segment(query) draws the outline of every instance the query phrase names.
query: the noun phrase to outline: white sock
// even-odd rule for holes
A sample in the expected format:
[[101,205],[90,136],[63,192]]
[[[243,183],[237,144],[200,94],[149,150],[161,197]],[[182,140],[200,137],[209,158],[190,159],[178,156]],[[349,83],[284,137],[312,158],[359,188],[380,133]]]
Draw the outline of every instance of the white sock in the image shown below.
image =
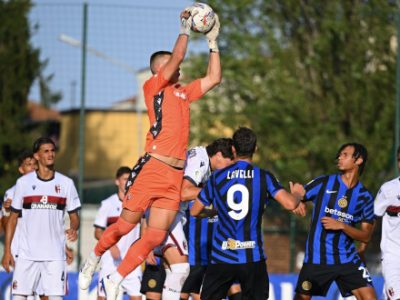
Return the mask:
[[162,295],[162,299],[175,300],[180,300],[180,293],[183,285],[190,271],[190,265],[187,263],[180,263],[176,264],[170,265],[170,269],[166,269],[166,277],[165,281]]
[[109,277],[111,280],[119,285],[123,280],[124,278],[121,274],[116,271],[112,273],[109,276]]
[[48,299],[51,300],[61,300],[64,298],[61,296],[48,296]]

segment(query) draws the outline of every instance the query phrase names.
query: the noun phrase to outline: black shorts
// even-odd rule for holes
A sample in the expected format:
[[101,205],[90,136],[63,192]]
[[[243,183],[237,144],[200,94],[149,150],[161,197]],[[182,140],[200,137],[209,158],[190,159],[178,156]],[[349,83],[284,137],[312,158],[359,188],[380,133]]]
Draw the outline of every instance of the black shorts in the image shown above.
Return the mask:
[[163,289],[163,287],[166,275],[165,270],[162,265],[149,265],[147,264],[143,273],[140,292],[143,294],[146,294],[146,292],[151,292],[162,293]]
[[264,260],[261,261],[242,264],[212,264],[208,266],[206,272],[201,293],[201,300],[214,300],[225,299],[226,296],[229,289],[234,282],[239,282],[241,286],[243,300],[255,300],[253,299],[261,300],[268,299],[269,293],[269,279],[266,264]]
[[188,294],[192,293],[199,294],[203,280],[207,267],[208,266],[202,266],[199,265],[195,266],[190,266],[190,271],[189,275],[186,279],[184,284],[181,290],[182,293],[188,293]]
[[328,265],[304,264],[299,275],[296,288],[296,292],[302,294],[316,296],[326,296],[327,293],[333,281],[335,281],[342,296],[345,297],[352,295],[352,290],[364,287],[372,287],[372,280],[366,267],[362,262],[354,263],[349,263],[338,265]]

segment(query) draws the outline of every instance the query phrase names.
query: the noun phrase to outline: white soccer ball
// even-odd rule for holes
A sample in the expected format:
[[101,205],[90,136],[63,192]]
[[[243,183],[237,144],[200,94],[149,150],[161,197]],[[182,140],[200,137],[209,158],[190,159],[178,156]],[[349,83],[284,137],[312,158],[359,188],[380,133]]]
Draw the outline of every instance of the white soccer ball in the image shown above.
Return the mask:
[[192,20],[191,29],[196,32],[205,33],[206,33],[211,30],[215,23],[215,14],[212,8],[208,5],[203,3],[197,2],[192,5],[192,8],[191,13],[193,17]]

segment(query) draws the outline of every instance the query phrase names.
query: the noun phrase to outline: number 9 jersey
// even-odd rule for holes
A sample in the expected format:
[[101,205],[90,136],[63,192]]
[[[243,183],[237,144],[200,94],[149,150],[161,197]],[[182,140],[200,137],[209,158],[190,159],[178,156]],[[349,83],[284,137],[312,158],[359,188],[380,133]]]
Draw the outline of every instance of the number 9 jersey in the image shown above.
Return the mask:
[[212,205],[217,209],[219,221],[213,233],[211,253],[211,264],[217,264],[222,263],[239,264],[262,261],[266,259],[263,246],[262,216],[269,197],[274,197],[282,187],[274,175],[245,161],[239,161],[234,164],[224,169],[219,170],[213,173],[198,197],[201,202],[206,206]]

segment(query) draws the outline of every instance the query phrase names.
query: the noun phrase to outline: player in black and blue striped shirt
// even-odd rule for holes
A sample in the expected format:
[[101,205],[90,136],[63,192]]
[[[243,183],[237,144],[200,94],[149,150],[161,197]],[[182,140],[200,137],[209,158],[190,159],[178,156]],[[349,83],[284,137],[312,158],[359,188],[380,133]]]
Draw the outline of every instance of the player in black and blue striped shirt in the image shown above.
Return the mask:
[[242,299],[267,299],[269,282],[265,261],[266,257],[263,248],[262,216],[269,197],[273,197],[285,208],[291,210],[297,207],[300,198],[296,198],[291,194],[284,190],[281,185],[271,173],[252,164],[252,157],[256,149],[256,137],[253,131],[247,128],[241,127],[233,134],[233,142],[236,153],[235,164],[213,173],[191,208],[191,214],[195,216],[207,212],[204,207],[212,205],[216,210],[219,220],[214,231],[210,257],[211,263],[207,268],[201,295],[202,300],[220,299],[224,298],[229,287],[237,279],[242,289]]
[[[356,143],[349,143],[341,146],[337,154],[337,165],[340,173],[331,175],[321,176],[308,183],[303,190],[299,189],[297,192],[304,194],[304,201],[312,201],[314,205],[309,233],[306,246],[304,264],[298,278],[295,299],[309,300],[312,296],[325,296],[332,282],[335,281],[343,297],[353,294],[358,299],[376,299],[370,275],[365,265],[362,261],[354,244],[354,239],[367,244],[371,237],[374,225],[373,196],[362,184],[359,180],[367,160],[367,150],[363,145]],[[303,203],[293,212],[305,216],[305,204]],[[360,224],[358,229],[355,224]]]
[[[188,245],[188,260],[190,264],[190,273],[183,286],[181,292],[181,299],[189,299],[189,295],[194,299],[200,299],[200,290],[202,285],[205,272],[208,264],[212,238],[212,232],[218,220],[217,216],[201,219],[190,216],[189,210],[201,189],[210,176],[212,171],[223,168],[233,163],[234,156],[232,150],[233,143],[232,139],[226,138],[220,138],[205,147],[195,147],[189,150],[184,171],[184,178],[181,191],[182,201],[188,201],[187,218],[187,222],[185,226]],[[241,299],[239,285],[234,285],[230,290],[230,300]]]

